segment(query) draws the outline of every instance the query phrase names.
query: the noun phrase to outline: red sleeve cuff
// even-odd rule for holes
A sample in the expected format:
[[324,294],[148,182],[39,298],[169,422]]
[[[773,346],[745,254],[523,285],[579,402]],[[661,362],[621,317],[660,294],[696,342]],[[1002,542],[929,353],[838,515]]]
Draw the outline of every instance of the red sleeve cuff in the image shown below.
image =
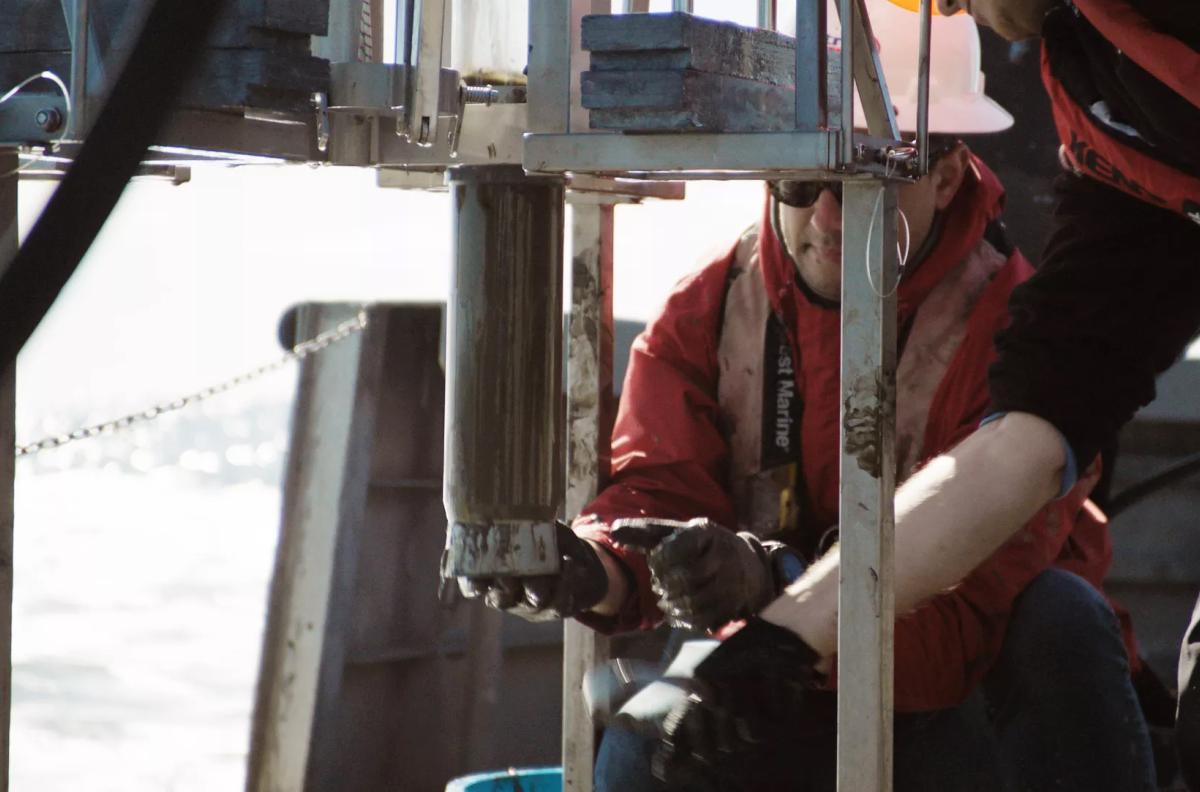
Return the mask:
[[579,537],[598,543],[613,557],[627,574],[627,578],[633,585],[635,592],[633,596],[628,596],[619,613],[613,616],[604,616],[590,612],[576,616],[577,620],[589,627],[605,634],[652,629],[661,621],[662,615],[656,604],[656,598],[650,586],[650,574],[643,553],[620,545],[612,540],[607,524],[586,517],[578,519],[573,528]]

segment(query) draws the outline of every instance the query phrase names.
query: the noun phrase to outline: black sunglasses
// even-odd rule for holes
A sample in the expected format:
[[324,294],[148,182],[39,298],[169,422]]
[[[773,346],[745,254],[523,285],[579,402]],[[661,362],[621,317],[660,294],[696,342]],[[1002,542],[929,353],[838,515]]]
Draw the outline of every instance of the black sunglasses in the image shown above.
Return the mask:
[[829,190],[840,204],[842,197],[842,184],[840,180],[822,181],[773,180],[768,183],[771,195],[780,203],[789,206],[799,208],[808,208],[814,205],[818,199],[822,191]]

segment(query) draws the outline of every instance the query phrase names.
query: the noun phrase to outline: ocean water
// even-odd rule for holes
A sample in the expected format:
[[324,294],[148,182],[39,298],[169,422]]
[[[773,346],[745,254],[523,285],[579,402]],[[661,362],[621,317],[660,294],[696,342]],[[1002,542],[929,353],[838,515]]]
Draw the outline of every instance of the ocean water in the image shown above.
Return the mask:
[[128,434],[80,444],[19,463],[16,492],[11,788],[16,792],[52,792],[56,790],[210,792],[242,789],[269,580],[280,523],[280,473],[286,441],[286,404],[278,403],[223,415],[180,415]]

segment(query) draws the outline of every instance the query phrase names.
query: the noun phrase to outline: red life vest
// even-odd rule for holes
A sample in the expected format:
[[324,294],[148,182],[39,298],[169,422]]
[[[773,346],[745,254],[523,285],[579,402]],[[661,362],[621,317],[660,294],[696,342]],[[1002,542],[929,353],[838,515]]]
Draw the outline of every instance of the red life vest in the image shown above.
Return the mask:
[[[1150,147],[1137,145],[1118,130],[1102,122],[1076,100],[1053,68],[1052,41],[1045,41],[1042,53],[1043,79],[1050,97],[1065,160],[1074,170],[1118,189],[1148,203],[1176,212],[1200,224],[1200,177],[1173,166],[1154,154]],[[1157,29],[1126,0],[1073,0],[1075,8],[1121,55],[1128,58],[1164,85],[1200,109],[1200,54],[1179,40]]]

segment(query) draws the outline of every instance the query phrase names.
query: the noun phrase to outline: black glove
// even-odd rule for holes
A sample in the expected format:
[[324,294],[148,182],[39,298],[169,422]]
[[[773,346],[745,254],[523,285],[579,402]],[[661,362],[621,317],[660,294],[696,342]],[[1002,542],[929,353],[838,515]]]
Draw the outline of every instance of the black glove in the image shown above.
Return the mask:
[[804,729],[803,711],[806,695],[820,679],[814,668],[820,657],[803,640],[786,629],[754,617],[742,629],[719,645],[696,667],[689,685],[690,695],[675,705],[662,723],[662,741],[653,761],[654,774],[672,789],[748,790],[793,788],[797,769],[790,749]]
[[752,534],[733,532],[705,518],[684,522],[640,518],[619,520],[613,523],[611,536],[619,543],[645,550],[654,592],[660,598],[659,605],[671,625],[696,630],[713,630],[733,620],[754,615],[776,595],[775,582],[766,546]]
[[488,606],[513,614],[530,621],[547,621],[573,617],[590,609],[603,600],[608,591],[608,574],[595,549],[563,523],[557,523],[556,534],[562,569],[558,574],[522,577],[459,578],[457,583],[466,598],[482,597]]

